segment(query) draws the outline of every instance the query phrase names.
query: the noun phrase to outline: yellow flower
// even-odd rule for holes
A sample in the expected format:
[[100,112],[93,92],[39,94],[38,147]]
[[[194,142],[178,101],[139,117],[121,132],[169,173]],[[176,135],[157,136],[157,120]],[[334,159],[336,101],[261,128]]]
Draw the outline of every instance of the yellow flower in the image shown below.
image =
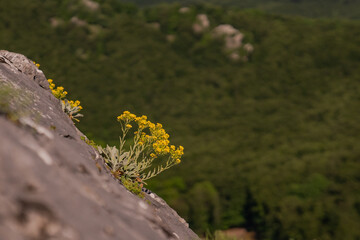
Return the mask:
[[182,163],[181,162],[181,160],[180,159],[176,159],[176,164]]
[[40,67],[40,64],[39,64],[34,61],[33,60],[34,65],[38,68]]
[[131,127],[132,129],[132,125],[128,124],[127,123],[126,128],[130,129]]
[[156,156],[156,154],[152,153],[150,155],[151,158],[155,158]]

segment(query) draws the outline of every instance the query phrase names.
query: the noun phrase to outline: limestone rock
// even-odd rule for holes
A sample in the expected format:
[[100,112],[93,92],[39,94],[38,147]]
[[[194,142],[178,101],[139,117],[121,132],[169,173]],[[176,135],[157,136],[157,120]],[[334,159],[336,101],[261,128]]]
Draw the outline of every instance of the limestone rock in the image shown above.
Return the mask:
[[246,51],[249,53],[252,53],[254,49],[253,45],[249,43],[245,44],[243,47],[245,50]]
[[160,23],[156,22],[151,22],[153,23],[148,23],[147,26],[152,29],[155,30],[159,31],[161,27]]
[[[127,240],[200,239],[187,226],[185,221],[160,198],[154,194],[145,196],[148,202],[141,199],[129,192],[108,173],[103,161],[95,149],[80,139],[81,133],[66,114],[62,110],[58,99],[54,97],[48,88],[40,87],[36,77],[37,69],[31,61],[22,55],[0,50],[0,90],[7,88],[11,90],[3,92],[0,100],[9,99],[8,103],[0,101],[0,239],[17,240],[23,239],[36,240],[55,239],[64,240],[116,240]],[[17,113],[18,118],[14,120],[8,116],[13,113]]]
[[224,37],[225,41],[225,48],[228,49],[236,49],[240,47],[241,47],[243,38],[244,36],[240,31],[236,29],[232,26],[228,24],[222,24],[224,25],[220,25],[213,29],[212,34],[213,32],[213,36],[218,38],[220,37]]
[[34,62],[30,60],[23,55],[22,54],[14,53],[4,50],[0,50],[0,56],[7,60],[7,65],[10,66],[12,65],[13,69],[15,68],[20,72],[24,74],[30,78],[36,81],[42,88],[49,89],[49,85],[45,76],[43,72],[35,66]]
[[185,14],[186,13],[190,12],[190,8],[188,7],[182,7],[179,9],[179,13]]
[[88,25],[88,23],[86,21],[82,20],[76,16],[73,16],[70,20],[70,22],[77,26],[82,27],[84,27]]
[[210,22],[206,14],[200,14],[196,16],[196,21],[193,25],[193,29],[194,33],[199,34],[204,32],[209,29],[210,25]]
[[225,36],[233,36],[239,33],[239,30],[235,29],[232,25],[226,24],[222,24],[213,29],[213,32],[214,36],[218,37]]
[[[212,30],[212,34],[213,38],[222,39],[224,40],[224,48],[225,52],[229,53],[229,58],[234,61],[238,61],[240,60],[244,62],[248,62],[249,56],[253,51],[254,49],[253,45],[249,43],[243,44],[244,34],[242,33],[231,25],[227,24],[223,24],[216,27]],[[240,53],[239,49],[243,49],[245,53],[241,54]]]
[[56,28],[64,24],[64,21],[62,19],[54,17],[53,17],[51,18],[50,19],[50,23],[52,27]]
[[88,9],[91,11],[95,11],[99,9],[100,5],[99,7],[99,3],[96,2],[91,0],[82,0],[82,4]]
[[176,35],[172,34],[170,34],[166,36],[166,40],[171,43],[173,43],[176,39]]

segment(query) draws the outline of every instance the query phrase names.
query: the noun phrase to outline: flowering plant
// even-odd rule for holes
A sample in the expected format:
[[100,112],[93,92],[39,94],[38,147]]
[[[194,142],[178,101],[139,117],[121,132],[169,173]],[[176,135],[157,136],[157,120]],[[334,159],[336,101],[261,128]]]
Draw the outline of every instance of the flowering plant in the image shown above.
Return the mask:
[[64,91],[64,87],[60,86],[60,87],[55,88],[55,84],[54,84],[52,79],[48,79],[49,84],[49,88],[51,89],[53,95],[57,98],[61,100],[61,99],[65,98],[66,94],[67,96],[67,91]]
[[80,106],[80,101],[76,100],[75,102],[71,100],[65,99],[67,93],[62,86],[55,88],[55,84],[54,84],[52,79],[48,79],[49,85],[50,90],[51,88],[52,93],[55,97],[61,101],[62,110],[73,120],[79,122],[78,117],[82,117],[84,116],[78,112],[83,109],[81,105]]
[[71,119],[76,121],[79,122],[78,117],[83,117],[83,115],[79,113],[78,112],[83,109],[81,105],[80,106],[80,101],[76,100],[75,102],[71,100],[63,99],[65,100],[61,100],[62,108],[63,110]]
[[[147,120],[146,116],[138,117],[128,111],[124,111],[117,119],[121,126],[122,134],[120,138],[120,143],[119,148],[107,146],[104,148],[98,146],[99,153],[104,157],[106,163],[110,168],[114,176],[119,179],[125,177],[141,183],[153,177],[175,165],[180,163],[184,148],[180,146],[176,148],[174,145],[169,145],[169,136],[160,123],[155,124]],[[136,126],[133,133],[133,142],[128,149],[125,149],[126,137],[133,125]],[[165,163],[162,163],[156,167],[151,168],[154,160],[158,158],[165,159]]]

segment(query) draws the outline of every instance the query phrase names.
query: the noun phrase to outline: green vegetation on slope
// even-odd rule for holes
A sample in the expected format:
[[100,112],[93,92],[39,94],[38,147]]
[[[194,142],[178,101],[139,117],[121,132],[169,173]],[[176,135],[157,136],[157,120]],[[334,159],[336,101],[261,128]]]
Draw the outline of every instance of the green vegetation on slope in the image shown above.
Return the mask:
[[337,18],[360,19],[360,1],[356,0],[240,0],[180,0],[119,0],[126,3],[134,3],[140,6],[152,6],[158,4],[178,3],[186,6],[190,6],[196,4],[212,4],[230,8],[249,9],[258,9],[270,13],[292,15],[302,16],[314,18]]
[[[25,54],[41,64],[41,68],[58,83],[66,87],[74,98],[81,100],[85,116],[77,126],[91,138],[99,142],[117,144],[120,130],[115,119],[124,109],[145,116],[165,124],[174,144],[184,144],[185,154],[182,164],[157,177],[151,184],[151,188],[161,195],[189,221],[193,229],[199,232],[215,228],[243,227],[256,232],[259,239],[360,239],[360,180],[359,176],[360,106],[360,23],[355,21],[315,20],[268,15],[257,11],[239,11],[199,5],[186,14],[179,14],[177,5],[156,7],[140,10],[131,5],[123,5],[115,1],[101,1],[100,9],[94,12],[87,10],[76,0],[58,2],[39,0],[29,1],[14,0],[0,3],[0,48]],[[231,24],[245,34],[245,41],[253,44],[255,51],[248,62],[233,62],[222,52],[222,42],[209,38],[209,34],[197,35],[192,33],[191,27],[198,13],[207,13],[212,28],[223,23]],[[86,26],[78,26],[73,16],[86,21]],[[166,40],[167,34],[175,34],[175,40],[172,44]],[[160,30],[155,30],[149,23],[160,23]]]

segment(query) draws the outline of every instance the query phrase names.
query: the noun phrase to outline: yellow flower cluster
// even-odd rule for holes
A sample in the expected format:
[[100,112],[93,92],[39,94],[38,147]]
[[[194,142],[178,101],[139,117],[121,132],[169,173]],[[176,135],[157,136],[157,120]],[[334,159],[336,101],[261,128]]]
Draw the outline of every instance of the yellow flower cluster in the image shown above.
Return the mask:
[[73,108],[77,107],[81,110],[84,108],[80,105],[80,101],[78,100],[75,101],[75,102],[72,100],[69,101],[71,107]]
[[180,145],[178,149],[175,149],[175,146],[172,145],[171,148],[172,151],[170,151],[171,157],[171,158],[176,159],[176,163],[178,164],[182,161],[180,160],[181,156],[185,153],[182,151],[185,149],[181,146]]
[[118,122],[119,121],[123,120],[121,121],[126,121],[130,122],[134,120],[136,117],[136,115],[134,114],[132,114],[128,111],[124,111],[123,114],[117,117]]
[[[132,127],[129,123],[133,121],[138,125],[138,131],[134,131],[135,139],[139,145],[143,145],[150,146],[152,150],[150,154],[150,158],[156,158],[156,157],[169,154],[172,160],[177,164],[181,162],[180,158],[182,157],[184,148],[181,145],[177,148],[173,145],[170,146],[169,136],[163,128],[163,126],[159,123],[155,124],[150,121],[148,121],[146,116],[137,117],[136,115],[129,112],[129,111],[125,111],[116,119],[120,122],[124,122],[127,130]],[[149,132],[151,134],[146,134],[145,130]]]
[[53,94],[56,98],[61,99],[65,98],[66,94],[67,96],[67,91],[64,91],[64,88],[60,86],[55,89],[55,84],[54,84],[52,79],[48,79],[49,85],[50,88]]
[[51,89],[52,93],[56,98],[60,100],[62,107],[63,110],[71,119],[79,122],[78,117],[82,117],[83,115],[78,112],[84,108],[80,105],[80,101],[76,100],[76,101],[65,99],[66,95],[67,95],[67,91],[64,91],[64,88],[60,86],[60,87],[55,88],[55,84],[54,84],[52,79],[48,79],[49,87]]

